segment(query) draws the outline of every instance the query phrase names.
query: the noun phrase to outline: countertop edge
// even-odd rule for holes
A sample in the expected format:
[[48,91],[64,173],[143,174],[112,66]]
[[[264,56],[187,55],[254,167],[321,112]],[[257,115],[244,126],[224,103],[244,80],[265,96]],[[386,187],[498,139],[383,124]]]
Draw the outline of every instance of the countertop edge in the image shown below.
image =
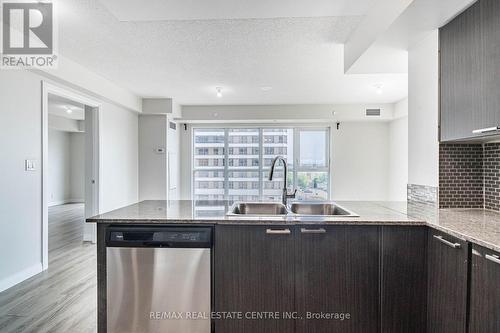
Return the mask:
[[425,226],[449,234],[454,237],[464,240],[500,253],[500,245],[496,245],[485,241],[473,236],[468,235],[449,228],[425,221],[421,219],[411,220],[401,220],[383,221],[377,220],[373,221],[367,220],[351,220],[317,221],[308,220],[306,221],[277,221],[270,220],[266,221],[258,220],[216,220],[184,219],[98,219],[88,218],[85,223],[108,224],[161,224],[165,225],[172,224],[183,225],[187,224],[196,225],[225,225],[254,226],[277,225],[282,226],[319,225],[317,224],[328,225],[351,225],[374,226]]

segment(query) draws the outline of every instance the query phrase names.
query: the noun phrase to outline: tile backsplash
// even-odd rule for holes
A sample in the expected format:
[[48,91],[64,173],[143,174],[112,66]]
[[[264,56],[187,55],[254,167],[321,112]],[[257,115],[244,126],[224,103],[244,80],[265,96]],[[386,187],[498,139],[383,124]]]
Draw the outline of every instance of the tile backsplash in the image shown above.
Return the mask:
[[485,208],[497,211],[500,211],[500,143],[489,143],[484,145],[484,192]]
[[444,143],[440,144],[439,165],[439,204],[440,208],[484,208],[497,211],[500,211],[500,143],[474,144]]
[[484,208],[483,152],[483,148],[482,144],[441,144],[439,154],[439,198],[440,208]]
[[421,185],[413,184],[408,184],[407,189],[407,196],[408,202],[418,203],[423,204],[435,205],[438,201],[438,192],[436,187],[430,186]]
[[407,184],[407,200],[408,204],[407,208],[409,213],[413,216],[432,216],[438,208],[438,187],[414,184]]

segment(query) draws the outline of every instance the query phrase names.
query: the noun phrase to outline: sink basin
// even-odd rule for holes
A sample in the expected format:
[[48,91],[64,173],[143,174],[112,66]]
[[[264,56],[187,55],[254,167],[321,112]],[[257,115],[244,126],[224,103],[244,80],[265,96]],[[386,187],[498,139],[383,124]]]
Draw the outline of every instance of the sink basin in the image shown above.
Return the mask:
[[242,203],[235,203],[231,208],[229,215],[261,215],[265,216],[282,215],[286,215],[287,211],[286,207],[280,203],[266,203],[250,202],[246,203],[240,202]]
[[341,207],[334,203],[324,203],[320,202],[316,203],[305,203],[295,202],[290,205],[290,211],[294,214],[300,215],[317,216],[334,216],[353,217],[357,217],[357,215],[342,207]]

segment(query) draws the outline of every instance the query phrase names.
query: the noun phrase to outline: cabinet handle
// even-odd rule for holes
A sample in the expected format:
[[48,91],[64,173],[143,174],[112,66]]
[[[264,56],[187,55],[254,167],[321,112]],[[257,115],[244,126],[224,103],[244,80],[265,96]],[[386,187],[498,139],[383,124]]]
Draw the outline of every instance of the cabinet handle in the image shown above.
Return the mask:
[[291,233],[290,229],[266,229],[266,234],[277,234],[282,235],[291,234]]
[[473,134],[483,134],[483,133],[499,131],[500,130],[500,126],[495,126],[497,127],[492,127],[480,129],[473,130]]
[[433,235],[433,237],[441,242],[446,245],[453,248],[457,249],[461,248],[461,244],[457,243],[454,243],[449,241],[445,239],[441,236],[435,235]]
[[488,260],[493,262],[497,264],[500,264],[500,257],[497,255],[485,255],[485,258]]
[[326,230],[324,228],[312,229],[305,228],[301,228],[301,233],[306,234],[322,234],[326,233]]

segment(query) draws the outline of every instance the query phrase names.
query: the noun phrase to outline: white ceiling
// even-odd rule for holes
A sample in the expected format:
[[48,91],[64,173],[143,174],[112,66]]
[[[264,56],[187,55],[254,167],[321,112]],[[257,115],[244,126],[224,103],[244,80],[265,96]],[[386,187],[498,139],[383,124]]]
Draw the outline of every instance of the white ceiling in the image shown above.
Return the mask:
[[[343,68],[343,44],[350,34],[360,24],[361,16],[204,20],[187,20],[136,22],[121,22],[99,1],[64,0],[59,2],[59,50],[61,54],[83,65],[110,80],[144,97],[170,97],[180,104],[253,104],[392,103],[407,96],[407,73],[389,74],[363,74],[345,75]],[[318,2],[324,6],[331,1],[331,10],[325,14],[361,14],[373,1],[328,0]],[[188,7],[181,1],[175,1],[178,11],[161,11],[179,19],[191,11],[195,17],[206,18],[213,14],[204,13],[201,0]],[[276,9],[272,15],[293,15],[294,6],[288,6],[286,10]],[[308,9],[303,11],[308,15],[318,15],[317,7],[308,2]],[[264,0],[260,0],[261,9],[253,11],[255,16],[265,16]],[[217,98],[215,90],[217,86],[223,87],[223,98]],[[374,85],[383,84],[382,94],[378,94]],[[125,8],[139,1],[122,1]],[[272,90],[265,92],[261,90],[261,86],[272,86]],[[296,8],[303,8],[307,2],[300,0]],[[224,15],[238,15],[228,9]],[[110,6],[112,0],[103,0]]]
[[101,1],[114,16],[121,21],[144,21],[167,20],[192,20],[227,19],[274,18],[344,16],[364,15],[377,0],[314,0],[313,4],[310,0],[221,0],[133,0],[103,0]]
[[[55,115],[61,117],[76,120],[84,120],[84,105],[62,97],[55,95],[49,94],[48,103],[48,110],[49,114]],[[72,112],[70,114],[66,111],[71,108]]]

